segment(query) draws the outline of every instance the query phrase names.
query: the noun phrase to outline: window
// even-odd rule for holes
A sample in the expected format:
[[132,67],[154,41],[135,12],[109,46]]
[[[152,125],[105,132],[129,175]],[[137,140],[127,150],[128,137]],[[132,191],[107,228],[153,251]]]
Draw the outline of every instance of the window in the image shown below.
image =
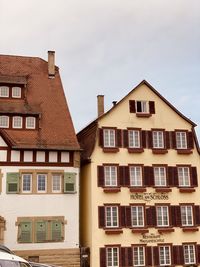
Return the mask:
[[144,210],[143,206],[131,206],[131,210],[132,226],[135,227],[143,227],[144,225]]
[[129,148],[140,148],[140,131],[136,130],[128,130],[128,136],[129,144]]
[[140,166],[130,166],[129,170],[130,172],[130,185],[133,186],[137,187],[138,186],[142,186],[143,182],[142,184],[142,170]]
[[148,107],[148,102],[146,101],[136,101],[136,112],[139,113],[148,113],[149,112]]
[[104,166],[105,178],[105,186],[117,186],[117,167],[115,166]]
[[133,266],[145,266],[145,248],[141,246],[136,246],[138,247],[133,247]]
[[178,167],[178,176],[179,186],[188,187],[190,186],[190,171],[189,167]]
[[153,148],[164,148],[164,144],[163,131],[155,131],[151,132],[153,133]]
[[108,247],[106,250],[106,259],[107,265],[105,266],[110,267],[119,267],[119,251],[118,247]]
[[26,120],[26,128],[29,129],[35,129],[35,117],[27,117]]
[[166,171],[165,167],[154,167],[154,182],[155,186],[166,186]]
[[14,116],[13,119],[13,128],[22,128],[22,117],[18,116]]
[[105,129],[103,130],[104,140],[104,147],[115,147],[115,130],[113,129]]
[[32,189],[32,175],[30,174],[23,174],[22,177],[22,192],[25,193],[30,193]]
[[52,192],[56,193],[57,192],[61,192],[61,174],[52,174]]
[[189,245],[185,245],[183,246],[184,256],[184,263],[187,264],[195,264],[196,262],[195,250],[195,246],[191,244]]
[[21,98],[21,88],[19,87],[12,87],[12,97],[15,98]]
[[177,149],[187,149],[187,141],[186,132],[176,132],[176,145]]
[[168,210],[168,206],[157,206],[156,208],[157,222],[157,226],[163,227],[168,226],[169,226],[169,221]]
[[9,97],[9,87],[5,86],[0,86],[0,97]]
[[118,207],[116,206],[107,206],[106,208],[105,206],[106,216],[106,227],[118,227]]
[[9,117],[7,116],[0,116],[0,127],[3,128],[8,128],[9,126]]
[[43,193],[47,192],[46,191],[46,183],[47,175],[45,174],[38,174],[37,177],[37,191]]
[[193,226],[193,207],[191,206],[181,206],[181,218],[182,226]]
[[161,266],[171,265],[171,257],[170,246],[160,246],[159,249],[159,261]]

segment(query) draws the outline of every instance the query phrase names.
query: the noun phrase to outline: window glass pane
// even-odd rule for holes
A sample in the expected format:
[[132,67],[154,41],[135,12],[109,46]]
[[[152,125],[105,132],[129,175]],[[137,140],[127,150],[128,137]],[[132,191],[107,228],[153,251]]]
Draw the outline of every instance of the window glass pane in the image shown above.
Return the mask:
[[0,116],[0,127],[3,128],[8,128],[9,126],[9,117],[7,116]]
[[170,248],[169,246],[161,246],[163,247],[159,247],[159,257],[160,265],[171,265],[171,261]]
[[55,192],[60,192],[61,190],[61,174],[52,174],[52,191]]
[[166,186],[166,172],[165,167],[154,167],[154,180],[155,186]]
[[184,245],[184,263],[187,264],[195,264],[196,262],[195,249],[194,245]]
[[130,172],[130,185],[133,186],[142,186],[142,171],[140,166],[131,166],[129,170]]
[[117,186],[117,167],[115,166],[104,166],[105,180],[105,186]]
[[9,87],[5,86],[0,86],[0,97],[9,97]]
[[37,177],[37,188],[38,192],[45,192],[46,190],[46,175],[44,174],[38,174]]
[[35,117],[27,117],[26,120],[26,128],[29,129],[35,129]]
[[138,246],[140,247],[133,247],[133,266],[145,266],[145,258],[144,251],[144,247]]
[[187,143],[186,132],[176,132],[176,145],[178,149],[186,149],[187,147]]
[[107,248],[106,250],[107,266],[108,267],[118,267],[119,265],[119,261],[118,248]]
[[164,144],[163,133],[162,131],[153,131],[153,148],[164,148]]
[[183,226],[193,226],[193,210],[192,206],[181,206],[181,221]]
[[23,192],[31,192],[32,175],[30,174],[24,174],[22,175],[23,187],[22,185],[23,189]]
[[104,147],[115,147],[115,130],[113,129],[105,129],[103,130],[104,138]]
[[131,206],[132,223],[132,226],[135,227],[143,227],[144,225],[144,217],[143,206]]
[[106,207],[106,227],[118,227],[118,207],[113,206],[110,206]]
[[166,206],[159,206],[161,207],[156,207],[157,223],[158,226],[167,226],[169,225],[168,214],[168,207]]
[[13,119],[13,128],[22,128],[22,117],[18,116],[14,116]]
[[129,147],[132,148],[140,148],[140,132],[135,130],[129,130],[128,133],[129,143]]
[[136,112],[141,113],[139,112],[143,113],[147,113],[148,112],[148,108],[147,101],[136,101]]
[[188,167],[178,167],[178,174],[179,186],[186,186],[186,187],[190,186],[190,172]]
[[12,97],[15,98],[21,98],[21,88],[19,87],[12,87]]

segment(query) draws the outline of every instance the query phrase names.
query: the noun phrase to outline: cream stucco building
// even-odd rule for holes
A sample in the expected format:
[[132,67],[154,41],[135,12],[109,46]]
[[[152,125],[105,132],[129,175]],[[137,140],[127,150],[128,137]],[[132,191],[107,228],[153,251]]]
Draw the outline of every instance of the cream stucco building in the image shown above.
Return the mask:
[[146,81],[142,82],[120,101],[114,105],[108,112],[104,113],[103,106],[103,96],[98,96],[99,110],[99,117],[78,133],[78,139],[83,150],[82,157],[81,180],[81,245],[90,248],[90,266],[95,267],[154,266],[180,266],[187,265],[192,266],[200,265],[200,204],[199,172],[200,174],[198,144],[194,129],[195,124],[182,114],[165,99]]

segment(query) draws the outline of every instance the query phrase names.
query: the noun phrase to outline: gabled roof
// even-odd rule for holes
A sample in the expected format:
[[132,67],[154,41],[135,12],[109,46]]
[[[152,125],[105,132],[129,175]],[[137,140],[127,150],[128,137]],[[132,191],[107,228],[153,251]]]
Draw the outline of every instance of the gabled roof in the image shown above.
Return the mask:
[[12,144],[13,148],[29,148],[74,150],[78,150],[79,148],[71,117],[64,93],[58,67],[56,67],[56,71],[55,78],[48,78],[48,62],[42,59],[35,57],[12,56],[6,55],[0,55],[0,82],[8,83],[21,84],[25,84],[26,95],[25,100],[18,100],[14,101],[10,99],[0,99],[0,114],[5,112],[10,113],[33,114],[40,116],[40,125],[38,130],[30,130],[32,131],[20,130],[4,129],[3,134]]

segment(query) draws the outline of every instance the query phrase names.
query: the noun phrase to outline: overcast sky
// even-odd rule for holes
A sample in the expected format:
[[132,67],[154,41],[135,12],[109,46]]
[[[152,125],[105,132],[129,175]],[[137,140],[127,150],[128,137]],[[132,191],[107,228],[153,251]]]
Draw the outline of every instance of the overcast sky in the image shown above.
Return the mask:
[[[140,82],[145,79],[177,108],[194,122],[200,125],[200,14],[200,0],[54,0],[0,0],[0,53],[30,56],[37,56],[47,60],[47,50],[56,50],[56,64],[60,68],[62,80],[76,131],[82,128],[96,117],[96,96],[104,93],[106,110],[110,108],[113,100],[118,101]],[[200,127],[197,127],[198,134],[200,137]]]

